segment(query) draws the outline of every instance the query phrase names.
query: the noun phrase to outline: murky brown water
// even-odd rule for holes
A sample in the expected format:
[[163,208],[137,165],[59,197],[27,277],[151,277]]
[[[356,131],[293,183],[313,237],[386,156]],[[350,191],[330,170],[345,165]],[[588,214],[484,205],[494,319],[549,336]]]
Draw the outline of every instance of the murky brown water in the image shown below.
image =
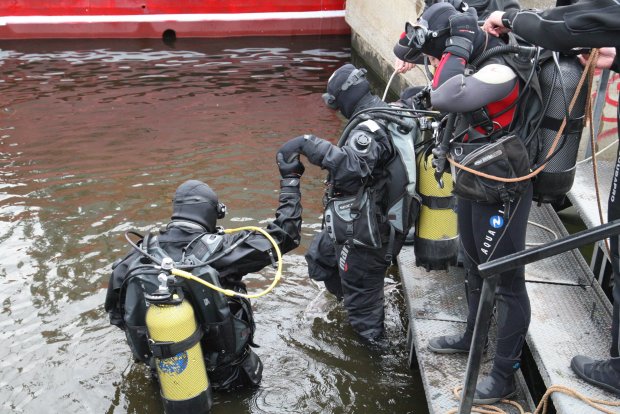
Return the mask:
[[[289,138],[307,132],[335,140],[344,123],[341,118],[322,104],[321,95],[331,71],[350,59],[348,37],[305,37],[214,40],[182,40],[172,48],[156,41],[24,42],[0,42],[0,403],[1,413],[157,413],[162,411],[157,389],[144,366],[133,364],[122,332],[109,324],[103,305],[111,263],[128,250],[122,234],[129,229],[145,230],[167,221],[172,193],[178,184],[191,177],[207,181],[230,208],[223,226],[262,225],[272,218],[277,203],[278,175],[274,160],[276,149]],[[308,165],[302,184],[305,220],[302,246],[285,257],[284,279],[272,294],[254,301],[257,332],[255,337],[265,369],[261,387],[257,390],[215,395],[214,413],[426,413],[421,385],[407,367],[406,325],[402,318],[404,305],[395,274],[386,277],[388,350],[371,350],[360,344],[347,324],[343,309],[308,280],[303,253],[320,224],[323,171]],[[252,288],[266,287],[273,273],[247,276]]]

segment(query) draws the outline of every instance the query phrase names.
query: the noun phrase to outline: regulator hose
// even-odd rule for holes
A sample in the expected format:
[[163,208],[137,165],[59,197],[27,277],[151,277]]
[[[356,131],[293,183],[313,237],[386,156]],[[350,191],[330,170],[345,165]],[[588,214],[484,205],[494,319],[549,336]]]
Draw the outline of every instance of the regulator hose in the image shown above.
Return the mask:
[[271,284],[261,292],[254,294],[246,294],[223,288],[212,284],[195,276],[190,273],[180,269],[174,268],[171,269],[171,273],[176,276],[182,277],[204,285],[227,296],[236,296],[251,299],[263,296],[273,290],[281,278],[282,272],[282,255],[278,245],[275,241],[266,231],[261,228],[253,226],[246,226],[233,229],[226,229],[222,232],[229,234],[247,230],[252,231],[257,231],[266,237],[273,246],[276,253],[278,265],[277,266],[276,274]]
[[499,54],[513,53],[517,53],[522,57],[528,59],[534,57],[537,52],[538,48],[533,46],[509,45],[505,45],[501,46],[497,46],[488,50],[484,52],[471,62],[472,66],[476,67],[490,58]]
[[[236,296],[251,299],[263,296],[273,290],[281,278],[282,274],[282,253],[277,243],[266,231],[261,228],[253,226],[238,227],[240,228],[221,230],[226,234],[230,234],[242,231],[256,231],[262,234],[272,245],[276,253],[277,261],[277,271],[271,284],[261,292],[254,294],[246,294],[227,289],[220,287],[201,279],[186,271],[182,268],[193,268],[197,265],[173,267],[170,271],[171,274],[202,284],[227,296]],[[140,235],[134,231],[125,232],[125,236],[132,246],[137,251],[148,258],[159,267],[161,267],[161,262],[147,252],[146,247],[142,249],[129,239],[128,234]],[[209,263],[211,262],[199,263],[198,266]]]

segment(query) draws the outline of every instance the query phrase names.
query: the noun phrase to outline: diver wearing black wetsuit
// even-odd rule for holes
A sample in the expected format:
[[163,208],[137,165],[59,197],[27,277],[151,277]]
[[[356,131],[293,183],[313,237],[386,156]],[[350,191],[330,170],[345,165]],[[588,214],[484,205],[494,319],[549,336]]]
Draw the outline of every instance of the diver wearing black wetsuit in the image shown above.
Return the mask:
[[[386,122],[370,113],[370,118],[354,127],[344,139],[342,146],[334,145],[323,139],[310,135],[296,137],[283,145],[279,151],[285,159],[295,154],[304,154],[312,164],[322,167],[328,171],[334,198],[352,196],[369,187],[375,214],[371,219],[377,219],[378,247],[370,247],[356,243],[352,238],[344,242],[334,242],[328,233],[334,228],[333,223],[326,223],[323,231],[315,236],[306,255],[309,275],[312,279],[324,282],[327,289],[343,301],[351,326],[363,339],[371,341],[379,339],[384,334],[384,281],[386,270],[401,249],[405,235],[415,218],[410,210],[413,200],[411,196],[405,195],[401,209],[405,222],[401,231],[393,231],[387,219],[387,212],[399,195],[405,194],[408,182],[406,170],[394,161],[398,156],[389,135]],[[330,77],[324,97],[328,106],[333,109],[338,109],[348,119],[364,108],[387,108],[386,104],[370,92],[370,86],[365,76],[366,71],[347,64],[336,70]],[[362,214],[357,223],[369,223]]]
[[[616,47],[615,59],[611,62],[611,58],[608,54],[604,66],[620,73],[620,7],[620,0],[591,0],[541,11],[531,10],[500,12],[495,12],[485,21],[483,29],[496,36],[511,30],[528,41],[548,49],[562,51],[577,47],[597,48],[606,47]],[[610,358],[605,360],[595,360],[589,357],[580,355],[574,357],[571,362],[571,367],[582,378],[591,383],[602,387],[620,396],[620,243],[619,236],[610,237],[611,247],[611,260],[615,283],[613,289],[612,343],[610,350]],[[612,221],[620,218],[620,197],[618,193],[618,187],[620,183],[620,149],[619,147],[616,161],[608,203],[608,221]],[[617,118],[620,123],[620,109]]]
[[[207,184],[196,180],[188,180],[177,188],[173,202],[173,211],[170,222],[157,234],[158,245],[176,262],[181,262],[182,258],[194,253],[202,235],[217,234],[218,245],[211,257],[222,255],[209,265],[219,272],[219,283],[223,288],[245,293],[246,289],[241,277],[251,272],[256,272],[273,262],[272,246],[265,236],[248,230],[227,234],[217,233],[216,220],[224,217],[226,208]],[[204,335],[213,335],[204,349],[209,368],[209,378],[215,390],[225,390],[243,386],[255,386],[260,383],[262,375],[262,364],[259,358],[251,349],[255,327],[249,300],[244,298],[229,299],[230,313],[237,315],[248,327],[243,332],[230,334],[232,338],[224,337],[226,320],[216,329],[209,329]],[[143,291],[136,296],[127,292],[127,277],[141,254],[133,249],[127,256],[113,265],[104,308],[109,314],[110,322],[126,332],[128,343],[134,355],[135,360],[150,363],[151,355],[147,340]],[[278,163],[282,177],[278,208],[275,220],[264,229],[277,243],[283,254],[299,246],[302,217],[301,195],[299,188],[299,179],[305,170],[298,158],[288,163],[279,159]],[[211,312],[218,312],[210,305]],[[209,351],[209,347],[218,348]]]
[[[450,3],[438,3],[429,7],[417,22],[440,35],[429,37],[420,49],[411,48],[412,43],[405,32],[393,50],[400,59],[406,60],[421,52],[434,59],[437,65],[430,94],[431,103],[434,109],[448,113],[458,113],[452,150],[466,143],[486,143],[505,134],[516,113],[516,102],[523,85],[513,70],[499,57],[490,58],[470,76],[465,76],[466,64],[487,50],[504,43],[479,30],[475,13],[456,11]],[[526,180],[523,192],[508,203],[486,204],[461,197],[457,201],[457,215],[460,240],[463,247],[469,310],[466,331],[461,334],[436,337],[429,340],[429,350],[440,353],[469,352],[481,293],[482,280],[477,271],[477,265],[524,249],[526,228],[531,204],[532,184]],[[490,374],[478,382],[473,402],[490,404],[512,395],[516,390],[514,374],[520,365],[521,352],[530,320],[530,305],[525,283],[524,266],[500,275],[496,297],[498,318],[496,354]],[[489,119],[484,128],[473,121],[472,114],[484,107]]]

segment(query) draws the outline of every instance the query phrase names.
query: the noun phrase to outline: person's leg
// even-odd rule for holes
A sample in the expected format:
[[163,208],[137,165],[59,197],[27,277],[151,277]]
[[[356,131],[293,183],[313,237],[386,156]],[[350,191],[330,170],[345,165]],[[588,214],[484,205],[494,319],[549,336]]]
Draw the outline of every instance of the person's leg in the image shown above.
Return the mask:
[[474,203],[468,200],[463,199],[459,199],[457,214],[460,242],[462,246],[463,256],[463,265],[465,269],[465,292],[467,299],[468,307],[467,324],[464,332],[452,335],[439,336],[430,339],[428,346],[429,350],[439,353],[465,353],[469,352],[475,324],[482,283],[482,280],[477,272],[478,260],[472,224],[473,224],[472,207]]
[[338,265],[344,298],[344,306],[347,311],[349,321],[354,330],[365,340],[373,340],[378,339],[383,335],[384,327],[384,278],[386,270],[390,263],[385,259],[385,247],[381,249],[371,249],[360,247],[345,246],[337,246],[338,258]]
[[[571,368],[584,380],[614,393],[620,397],[620,345],[619,341],[620,325],[620,243],[618,235],[610,238],[611,261],[614,280],[614,284],[612,293],[613,299],[612,327],[611,331],[612,341],[610,351],[610,358],[605,360],[598,360],[582,355],[575,356],[571,362]],[[620,219],[620,147],[617,154],[608,204],[608,221]],[[618,125],[620,125],[620,106],[618,112]]]
[[[620,239],[618,235],[610,238],[611,263],[612,267],[614,281],[614,285],[612,293],[613,297],[612,336],[612,343],[610,351],[610,357],[615,358],[620,357],[620,345],[619,341],[620,327]],[[618,149],[610,193],[608,201],[608,222],[620,219],[620,146]],[[620,105],[617,109],[617,126],[620,126]],[[620,141],[620,134],[618,138]]]
[[339,301],[343,296],[337,261],[336,250],[333,242],[325,229],[313,238],[305,256],[306,261],[308,265],[308,272],[311,279],[324,282],[325,286],[328,291],[336,296]]
[[[514,374],[520,366],[521,353],[531,316],[530,304],[525,284],[525,270],[523,266],[500,275],[496,292],[497,322],[497,344],[491,372],[477,383],[474,404],[492,404],[513,394],[516,390]],[[509,218],[505,219],[503,215],[503,206],[477,205],[474,226],[475,241],[479,259],[483,263],[524,249],[527,224],[531,205],[532,188],[531,184],[522,197],[511,204]]]

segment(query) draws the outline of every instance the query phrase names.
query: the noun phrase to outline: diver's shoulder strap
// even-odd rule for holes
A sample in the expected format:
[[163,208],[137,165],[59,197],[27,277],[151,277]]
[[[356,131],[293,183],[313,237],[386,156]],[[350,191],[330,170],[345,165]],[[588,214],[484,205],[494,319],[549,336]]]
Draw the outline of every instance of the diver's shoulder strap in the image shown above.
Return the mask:
[[158,237],[150,231],[144,236],[142,243],[142,249],[151,256],[155,257],[159,261],[164,258],[170,257],[168,253],[166,253],[164,249],[162,249],[159,243]]
[[213,254],[221,249],[224,240],[223,235],[217,234],[205,234],[197,240],[194,245],[191,252],[197,259],[203,262],[207,261]]

